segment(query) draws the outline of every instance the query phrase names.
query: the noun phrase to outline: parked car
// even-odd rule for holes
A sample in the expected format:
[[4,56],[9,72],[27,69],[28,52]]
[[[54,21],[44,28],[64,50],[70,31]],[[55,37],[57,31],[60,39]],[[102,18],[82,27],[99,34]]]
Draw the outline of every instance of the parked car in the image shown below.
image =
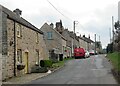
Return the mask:
[[90,56],[90,55],[88,51],[86,49],[85,54],[85,58],[91,57]]
[[75,48],[74,51],[74,55],[75,59],[78,58],[85,58],[85,50],[82,48]]
[[95,54],[94,50],[90,50],[89,53],[91,55],[95,55]]

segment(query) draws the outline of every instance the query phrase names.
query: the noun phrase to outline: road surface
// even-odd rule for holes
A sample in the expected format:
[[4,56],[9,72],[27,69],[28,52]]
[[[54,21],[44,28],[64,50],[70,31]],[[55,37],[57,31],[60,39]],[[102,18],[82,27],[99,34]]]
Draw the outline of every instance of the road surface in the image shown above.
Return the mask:
[[47,76],[33,81],[28,84],[117,84],[117,83],[114,77],[111,72],[112,65],[111,67],[111,65],[108,61],[104,56],[105,55],[96,55],[85,59],[75,59],[68,61],[65,63],[65,67],[64,67],[61,69]]

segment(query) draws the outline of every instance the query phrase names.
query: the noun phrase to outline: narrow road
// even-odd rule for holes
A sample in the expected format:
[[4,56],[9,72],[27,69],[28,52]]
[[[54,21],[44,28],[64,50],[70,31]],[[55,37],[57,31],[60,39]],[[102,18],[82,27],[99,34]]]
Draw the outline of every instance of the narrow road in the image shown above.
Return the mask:
[[92,56],[88,58],[84,59],[74,59],[66,62],[65,67],[45,77],[35,80],[29,83],[32,84],[117,84],[117,83],[112,74],[111,71],[112,66],[110,64],[104,56],[105,55],[95,55],[97,56]]

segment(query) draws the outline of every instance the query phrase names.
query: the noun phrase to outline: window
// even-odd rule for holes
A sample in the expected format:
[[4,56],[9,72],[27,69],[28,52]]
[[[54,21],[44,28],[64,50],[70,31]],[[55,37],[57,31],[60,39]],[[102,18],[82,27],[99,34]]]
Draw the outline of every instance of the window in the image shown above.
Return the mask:
[[22,51],[23,50],[19,49],[17,51],[17,61],[20,63],[22,63]]
[[39,50],[36,49],[36,64],[39,65]]
[[17,28],[17,37],[21,37],[22,33],[21,35],[22,30],[21,29],[21,25],[18,25]]
[[52,32],[47,32],[47,39],[52,39]]
[[37,32],[36,34],[36,43],[40,42],[39,41],[39,37]]

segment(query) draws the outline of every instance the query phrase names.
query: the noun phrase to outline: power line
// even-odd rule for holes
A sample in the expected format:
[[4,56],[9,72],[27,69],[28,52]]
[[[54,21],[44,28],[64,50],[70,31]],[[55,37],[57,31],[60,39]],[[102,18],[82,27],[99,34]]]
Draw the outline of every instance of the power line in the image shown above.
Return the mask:
[[46,1],[58,12],[63,16],[72,21],[74,21],[72,19],[66,16],[55,7],[49,0]]
[[[46,1],[58,12],[63,16],[68,19],[72,21],[72,22],[74,21],[70,18],[66,16],[55,7],[49,0]],[[85,29],[84,26],[77,21],[82,28]]]

